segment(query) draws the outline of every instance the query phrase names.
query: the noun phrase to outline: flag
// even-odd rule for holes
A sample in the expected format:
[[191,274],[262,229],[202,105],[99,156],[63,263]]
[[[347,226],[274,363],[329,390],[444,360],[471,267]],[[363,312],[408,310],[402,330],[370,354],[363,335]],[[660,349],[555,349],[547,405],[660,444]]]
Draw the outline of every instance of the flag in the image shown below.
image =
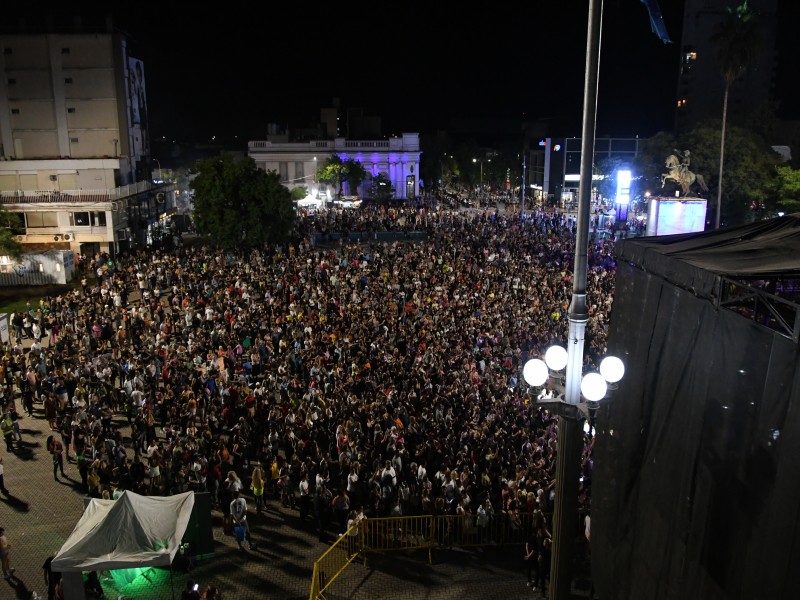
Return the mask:
[[641,0],[648,10],[650,21],[652,31],[665,43],[672,43],[672,41],[669,37],[657,0]]

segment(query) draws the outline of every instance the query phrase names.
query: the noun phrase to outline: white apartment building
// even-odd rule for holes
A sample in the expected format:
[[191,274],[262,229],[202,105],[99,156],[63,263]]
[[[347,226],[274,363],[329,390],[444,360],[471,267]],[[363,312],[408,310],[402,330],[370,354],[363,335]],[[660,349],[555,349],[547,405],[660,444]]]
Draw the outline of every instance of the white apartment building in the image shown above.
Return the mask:
[[371,178],[383,172],[387,175],[395,189],[395,197],[399,199],[411,199],[419,196],[419,171],[420,155],[418,133],[403,133],[400,137],[378,140],[350,140],[338,137],[333,140],[317,140],[299,143],[286,143],[266,141],[249,141],[248,146],[248,156],[254,160],[259,168],[278,173],[283,184],[290,188],[304,185],[315,198],[326,191],[316,180],[317,165],[322,165],[326,159],[335,154],[343,160],[353,159],[361,163],[368,174],[368,179],[363,182],[360,190],[351,190],[344,183],[344,195],[366,196],[366,190],[371,186]]
[[173,185],[154,185],[151,173],[147,124],[147,106],[143,62],[132,53],[129,39],[123,33],[111,30],[110,23],[102,32],[55,34],[0,34],[0,203],[10,212],[19,214],[18,238],[25,251],[68,249],[78,253],[118,252],[144,244],[154,227],[173,202]]

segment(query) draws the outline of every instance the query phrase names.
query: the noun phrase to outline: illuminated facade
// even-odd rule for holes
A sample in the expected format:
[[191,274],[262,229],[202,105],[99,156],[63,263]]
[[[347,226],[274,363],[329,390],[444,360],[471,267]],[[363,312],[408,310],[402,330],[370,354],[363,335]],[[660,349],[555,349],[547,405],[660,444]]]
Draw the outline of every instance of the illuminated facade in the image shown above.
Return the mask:
[[278,173],[283,184],[290,188],[304,186],[316,197],[323,191],[316,180],[317,165],[321,166],[327,158],[337,154],[342,160],[353,159],[361,163],[369,177],[362,183],[359,190],[350,190],[345,181],[344,195],[364,197],[371,184],[371,178],[381,173],[386,174],[394,187],[396,199],[410,199],[419,196],[419,172],[420,154],[418,133],[404,133],[400,136],[379,140],[350,140],[339,137],[332,140],[317,140],[300,143],[279,143],[267,141],[252,141],[248,143],[248,154],[261,169]]

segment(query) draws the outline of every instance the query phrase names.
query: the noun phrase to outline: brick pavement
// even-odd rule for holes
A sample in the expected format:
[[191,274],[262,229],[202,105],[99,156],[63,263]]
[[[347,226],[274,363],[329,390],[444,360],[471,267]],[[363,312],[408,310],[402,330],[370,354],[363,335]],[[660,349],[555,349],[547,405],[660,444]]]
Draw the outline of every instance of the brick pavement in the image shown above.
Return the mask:
[[[0,521],[12,546],[11,560],[18,578],[10,583],[0,580],[0,598],[30,598],[33,591],[46,598],[41,565],[48,556],[58,551],[79,519],[82,511],[82,495],[77,488],[80,481],[75,464],[65,464],[67,479],[55,482],[52,476],[52,463],[45,447],[49,430],[38,405],[34,418],[24,417],[21,422],[22,442],[16,455],[10,455],[1,447],[6,467],[5,480],[11,497],[0,496]],[[177,563],[173,575],[173,584],[177,598],[190,577],[202,586],[210,583],[218,586],[226,599],[308,599],[313,562],[328,546],[319,542],[310,521],[301,524],[297,512],[283,507],[276,500],[267,500],[267,515],[250,515],[252,533],[259,548],[249,552],[239,550],[232,537],[223,535],[220,512],[214,512],[214,557],[199,561],[190,576]],[[353,564],[326,595],[328,599],[423,598],[504,598],[534,597],[525,585],[520,556],[521,548],[488,548],[471,552],[441,550],[434,553],[434,565],[427,565],[427,554],[395,553],[385,556],[370,556],[368,569],[361,564]],[[168,574],[152,576],[154,585],[141,579],[124,590],[126,597],[157,600],[172,598]],[[106,598],[116,599],[120,593],[105,578]]]
[[[214,556],[197,562],[191,574],[185,572],[177,559],[171,582],[168,572],[152,574],[150,582],[140,578],[123,590],[116,589],[112,580],[101,577],[108,600],[117,600],[121,592],[129,599],[157,600],[179,598],[189,578],[202,586],[216,584],[225,600],[306,600],[309,596],[313,562],[328,548],[327,544],[319,542],[311,522],[301,523],[297,511],[285,509],[278,501],[267,499],[267,515],[255,516],[253,502],[249,497],[251,531],[258,548],[254,551],[240,551],[233,538],[222,533],[222,513],[213,511]],[[41,566],[47,557],[58,551],[80,518],[83,508],[83,497],[78,488],[80,481],[76,466],[65,462],[66,480],[56,483],[52,475],[52,463],[46,449],[46,438],[51,433],[44,418],[41,405],[37,404],[34,418],[24,417],[20,425],[23,440],[16,455],[10,455],[0,446],[5,466],[5,483],[11,497],[0,495],[0,521],[12,546],[11,561],[16,578],[10,582],[0,580],[0,599],[10,598],[29,599],[35,590],[41,599],[47,597]],[[434,565],[427,565],[427,553],[393,553],[383,556],[370,555],[369,568],[353,563],[325,593],[328,600],[416,599],[442,600],[475,598],[508,600],[541,597],[526,587],[520,547],[490,547],[473,551],[439,550],[434,553]],[[588,590],[573,590],[575,598],[588,598]],[[116,420],[124,435],[130,434],[125,422]]]

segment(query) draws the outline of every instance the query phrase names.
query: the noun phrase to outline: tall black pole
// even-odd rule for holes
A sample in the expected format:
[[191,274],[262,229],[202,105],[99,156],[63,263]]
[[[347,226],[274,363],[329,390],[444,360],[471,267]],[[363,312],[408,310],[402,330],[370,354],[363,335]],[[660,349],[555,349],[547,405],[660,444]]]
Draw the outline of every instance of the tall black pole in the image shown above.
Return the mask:
[[[569,324],[568,359],[566,371],[565,401],[576,407],[580,401],[585,329],[588,316],[586,289],[588,254],[588,242],[595,133],[603,0],[589,0],[589,5],[580,176],[577,228],[573,276],[573,292],[568,314]],[[571,596],[572,568],[577,526],[577,498],[582,436],[582,421],[576,408],[569,413],[559,417],[557,449],[556,480],[550,596],[551,600],[564,600]]]

